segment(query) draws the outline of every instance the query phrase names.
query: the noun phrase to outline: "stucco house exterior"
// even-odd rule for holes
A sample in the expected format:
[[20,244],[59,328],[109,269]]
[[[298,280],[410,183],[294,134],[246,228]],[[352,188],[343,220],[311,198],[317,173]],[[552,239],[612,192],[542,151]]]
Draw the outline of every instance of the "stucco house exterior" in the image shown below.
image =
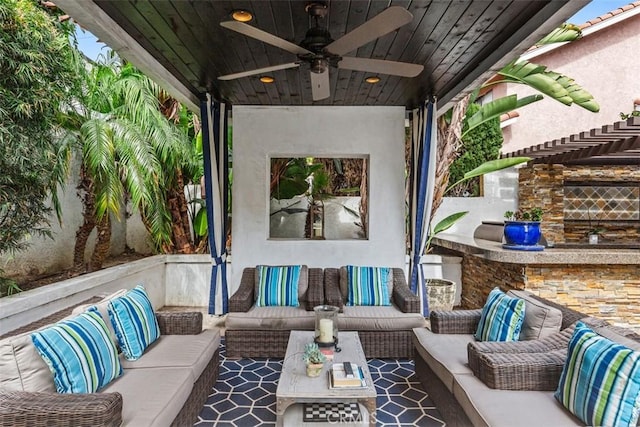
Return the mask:
[[[576,106],[567,107],[548,98],[519,109],[516,119],[503,122],[504,143],[502,152],[508,153],[558,138],[595,128],[621,120],[620,113],[630,113],[634,108],[634,102],[640,98],[640,59],[637,54],[640,43],[640,0],[582,24],[578,23],[584,33],[582,38],[570,43],[543,46],[530,49],[520,57],[532,63],[544,65],[549,69],[569,76],[592,94],[600,106],[600,111],[595,114]],[[533,90],[523,85],[511,84],[497,86],[493,92],[493,99],[506,95],[516,93],[521,97],[533,94]]]

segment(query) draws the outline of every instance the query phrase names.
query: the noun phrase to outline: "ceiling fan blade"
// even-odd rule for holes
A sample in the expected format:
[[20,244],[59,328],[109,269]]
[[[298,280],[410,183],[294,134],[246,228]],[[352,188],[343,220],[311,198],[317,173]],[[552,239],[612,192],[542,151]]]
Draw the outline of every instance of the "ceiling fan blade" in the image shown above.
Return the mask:
[[312,52],[304,48],[272,34],[247,24],[236,21],[224,21],[219,24],[225,28],[232,30],[247,36],[282,49],[297,55],[313,54]]
[[315,73],[310,71],[310,75],[312,90],[312,97],[313,101],[317,101],[328,98],[330,95],[330,89],[329,72],[327,67],[323,73]]
[[300,64],[296,62],[284,64],[257,69],[231,74],[220,76],[219,75],[218,80],[231,80],[235,79],[254,75],[259,74],[268,73],[274,71],[292,68],[299,67]]
[[341,61],[338,64],[338,68],[359,71],[407,77],[415,77],[423,71],[424,67],[423,65],[409,63],[375,59],[351,57],[343,57]]
[[386,9],[377,15],[325,47],[330,52],[337,55],[343,55],[352,51],[365,44],[391,32],[402,26],[407,24],[412,21],[413,15],[407,10],[399,6],[393,6]]

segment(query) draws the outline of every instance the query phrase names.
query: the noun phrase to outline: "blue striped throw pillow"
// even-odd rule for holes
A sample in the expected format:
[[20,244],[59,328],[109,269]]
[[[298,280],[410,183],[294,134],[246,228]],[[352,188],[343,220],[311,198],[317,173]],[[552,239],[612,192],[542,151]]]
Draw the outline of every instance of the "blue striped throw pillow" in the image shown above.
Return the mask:
[[267,306],[284,306],[299,307],[298,290],[301,265],[281,266],[272,266],[260,265],[256,267],[258,271],[258,293],[256,301],[256,306],[262,307]]
[[568,346],[568,353],[555,397],[562,405],[588,425],[619,427],[636,425],[640,409],[640,353],[612,341],[597,334],[582,323],[578,322]]
[[143,286],[138,285],[121,297],[115,298],[109,302],[108,310],[118,341],[119,346],[127,360],[136,360],[141,357],[147,347],[160,337],[160,331],[154,311],[148,296]]
[[357,266],[347,265],[347,274],[348,289],[347,306],[387,306],[391,305],[387,281],[389,274],[389,268],[385,267],[379,267]]
[[508,296],[496,287],[491,291],[483,308],[480,320],[475,334],[475,338],[480,341],[518,341],[525,314],[525,302],[521,299]]
[[122,374],[122,370],[116,347],[111,340],[105,322],[96,310],[92,309],[73,318],[65,320],[45,329],[34,332],[31,336],[32,341],[36,349],[52,371],[57,392],[62,393],[94,393]]

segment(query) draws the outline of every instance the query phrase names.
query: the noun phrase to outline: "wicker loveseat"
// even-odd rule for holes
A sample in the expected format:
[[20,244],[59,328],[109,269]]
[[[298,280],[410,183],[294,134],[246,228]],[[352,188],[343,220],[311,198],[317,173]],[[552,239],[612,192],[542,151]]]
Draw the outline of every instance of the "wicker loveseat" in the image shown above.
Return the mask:
[[414,329],[415,359],[415,370],[422,384],[449,426],[559,426],[580,426],[585,425],[557,402],[553,395],[558,383],[567,354],[567,346],[579,319],[599,334],[613,341],[634,349],[640,349],[640,336],[627,329],[614,327],[602,320],[588,317],[584,314],[536,296],[528,295],[531,299],[560,311],[563,315],[559,331],[539,339],[511,342],[475,342],[473,336],[481,316],[481,310],[433,311],[430,316],[430,329]]
[[324,286],[326,303],[340,308],[341,312],[338,316],[338,324],[339,330],[357,331],[366,356],[370,358],[409,358],[413,357],[412,329],[425,327],[425,320],[420,311],[420,299],[410,291],[403,270],[399,268],[393,268],[393,290],[391,296],[391,306],[346,306],[345,266],[340,268],[325,268],[324,273]]
[[[157,312],[156,316],[162,335],[147,349],[140,359],[133,361],[122,360],[123,374],[96,393],[84,394],[61,394],[56,392],[50,371],[33,346],[29,332],[0,340],[0,426],[177,426],[190,425],[194,423],[218,377],[220,336],[218,331],[202,330],[202,314],[197,312]],[[45,380],[48,374],[50,384]]]
[[300,307],[255,307],[256,291],[256,269],[251,267],[243,270],[240,287],[230,299],[229,312],[225,321],[225,339],[227,356],[232,358],[249,357],[284,357],[291,330],[313,330],[315,326],[315,315],[313,308],[318,305],[327,304],[340,307],[342,312],[338,316],[338,329],[345,331],[357,331],[367,357],[411,358],[413,353],[411,334],[412,328],[425,326],[425,319],[419,312],[419,299],[409,291],[402,269],[393,269],[393,281],[392,306],[384,307],[344,307],[344,299],[339,288],[339,268],[308,268],[308,287],[305,293],[300,294]]
[[255,357],[285,357],[286,350],[291,330],[313,330],[315,326],[315,314],[313,310],[315,306],[324,304],[323,272],[321,268],[309,268],[302,266],[299,300],[300,307],[259,307],[255,306],[256,298],[256,267],[244,268],[239,288],[231,297],[229,301],[229,312],[225,320],[225,334],[226,356],[230,358]]

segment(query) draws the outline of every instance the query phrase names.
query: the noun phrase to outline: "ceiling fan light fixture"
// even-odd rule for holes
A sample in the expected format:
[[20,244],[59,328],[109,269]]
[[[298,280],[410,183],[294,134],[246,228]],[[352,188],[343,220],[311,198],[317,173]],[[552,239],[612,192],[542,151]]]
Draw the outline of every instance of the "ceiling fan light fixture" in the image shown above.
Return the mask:
[[369,83],[370,84],[375,84],[380,82],[380,77],[376,76],[369,76],[365,78],[365,82]]
[[248,22],[252,20],[253,19],[253,15],[250,11],[242,9],[232,10],[231,15],[232,19],[239,22]]
[[261,78],[258,79],[263,83],[269,84],[274,82],[275,80],[275,78],[271,76],[265,76],[267,75],[259,77]]
[[327,70],[328,66],[328,62],[326,59],[320,58],[316,58],[318,59],[313,59],[311,63],[311,69],[310,67],[311,72],[318,74],[322,74],[323,73]]

